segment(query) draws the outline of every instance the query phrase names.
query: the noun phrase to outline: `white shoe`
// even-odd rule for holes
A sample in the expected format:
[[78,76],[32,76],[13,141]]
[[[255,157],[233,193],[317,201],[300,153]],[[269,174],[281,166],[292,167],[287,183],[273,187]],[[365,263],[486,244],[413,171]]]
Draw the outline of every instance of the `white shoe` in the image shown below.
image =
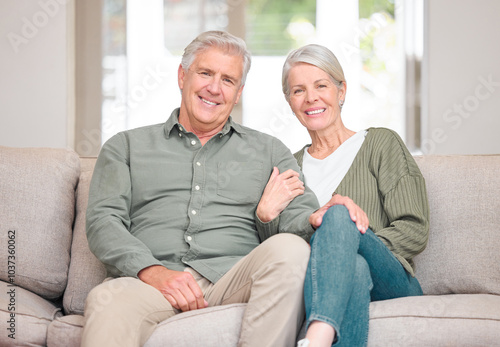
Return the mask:
[[298,347],[308,347],[310,343],[310,341],[306,338],[303,339],[298,341],[297,346]]

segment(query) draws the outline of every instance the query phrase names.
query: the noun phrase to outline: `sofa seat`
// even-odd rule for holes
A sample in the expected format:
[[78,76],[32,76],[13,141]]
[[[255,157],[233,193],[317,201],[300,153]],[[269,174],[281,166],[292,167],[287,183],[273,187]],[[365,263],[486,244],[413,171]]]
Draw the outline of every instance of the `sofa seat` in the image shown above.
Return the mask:
[[401,298],[370,303],[370,317],[369,346],[400,346],[411,347],[434,346],[500,346],[500,296],[489,294],[456,294],[454,295],[427,295],[416,297]]
[[[168,346],[236,346],[238,339],[242,320],[246,304],[229,304],[231,305],[218,306],[179,314],[159,324],[157,329],[143,347]],[[80,315],[69,315],[67,316],[59,316],[53,321],[48,330],[47,345],[53,347],[79,346],[83,328],[84,321],[84,317]],[[168,341],[164,338],[168,335]]]

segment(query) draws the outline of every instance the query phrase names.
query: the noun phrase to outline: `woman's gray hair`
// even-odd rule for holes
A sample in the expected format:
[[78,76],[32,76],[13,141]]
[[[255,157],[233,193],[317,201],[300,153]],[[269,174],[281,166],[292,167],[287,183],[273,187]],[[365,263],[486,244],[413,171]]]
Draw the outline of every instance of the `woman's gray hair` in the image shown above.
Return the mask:
[[316,44],[309,44],[290,52],[284,64],[282,72],[282,89],[286,99],[289,101],[290,95],[290,87],[288,84],[288,79],[291,68],[300,63],[306,63],[317,67],[327,73],[332,81],[337,87],[341,87],[342,83],[345,82],[345,78],[343,70],[335,55],[326,47]]
[[245,84],[246,78],[251,66],[251,53],[247,50],[245,42],[242,39],[223,31],[207,31],[199,35],[185,48],[181,62],[182,68],[187,71],[195,59],[197,55],[207,49],[214,47],[218,48],[232,55],[237,55],[243,57],[242,85]]

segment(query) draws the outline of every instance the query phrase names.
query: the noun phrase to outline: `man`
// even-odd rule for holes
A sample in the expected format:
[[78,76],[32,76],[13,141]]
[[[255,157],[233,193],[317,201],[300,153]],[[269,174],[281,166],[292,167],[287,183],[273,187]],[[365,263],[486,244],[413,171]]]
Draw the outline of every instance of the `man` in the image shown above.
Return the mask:
[[[314,194],[303,186],[299,178],[297,163],[287,148],[277,139],[236,124],[230,116],[233,106],[239,101],[250,64],[250,56],[242,40],[223,32],[206,32],[197,37],[185,50],[178,72],[178,82],[182,95],[180,108],[173,111],[166,123],[136,129],[117,134],[104,145],[97,161],[91,185],[87,217],[87,233],[90,249],[105,265],[111,278],[93,289],[87,300],[85,311],[85,323],[82,346],[137,346],[145,343],[158,323],[180,312],[239,302],[248,302],[243,322],[239,346],[293,346],[303,316],[303,281],[309,255],[307,241],[314,231],[308,219],[319,206]],[[256,214],[256,209],[267,183],[272,171],[274,185],[283,184],[288,186],[291,201],[283,212],[269,220],[260,220]]]

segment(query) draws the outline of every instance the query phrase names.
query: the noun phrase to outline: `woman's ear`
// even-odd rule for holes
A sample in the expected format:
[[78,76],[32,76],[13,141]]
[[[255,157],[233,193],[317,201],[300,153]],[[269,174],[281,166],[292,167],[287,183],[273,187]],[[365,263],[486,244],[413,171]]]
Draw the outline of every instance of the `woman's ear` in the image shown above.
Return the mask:
[[346,92],[347,86],[345,81],[344,80],[339,88],[339,99],[344,100],[345,100],[346,94]]

